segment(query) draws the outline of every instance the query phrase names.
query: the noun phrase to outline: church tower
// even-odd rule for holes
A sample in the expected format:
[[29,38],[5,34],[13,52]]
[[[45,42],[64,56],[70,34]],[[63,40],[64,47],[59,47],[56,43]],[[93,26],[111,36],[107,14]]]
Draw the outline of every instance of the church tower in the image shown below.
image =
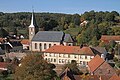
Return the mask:
[[32,42],[31,41],[34,36],[36,32],[36,26],[37,28],[36,21],[34,15],[34,11],[32,12],[31,23],[29,27],[29,36],[30,46],[29,48],[31,51],[32,47]]
[[34,18],[34,10],[32,13],[31,23],[29,27],[29,40],[31,41],[34,35],[35,35],[35,31]]

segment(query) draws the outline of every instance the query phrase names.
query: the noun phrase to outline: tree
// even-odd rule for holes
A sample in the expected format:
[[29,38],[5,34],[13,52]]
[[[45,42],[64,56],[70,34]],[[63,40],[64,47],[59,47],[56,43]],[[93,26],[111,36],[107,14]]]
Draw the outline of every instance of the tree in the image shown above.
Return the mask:
[[96,36],[95,35],[89,43],[91,45],[95,47],[96,45],[97,47],[99,43]]
[[69,70],[70,68],[71,70],[74,75],[82,75],[83,74],[78,68],[77,64],[75,60],[72,60],[71,63],[65,64],[63,68],[65,70],[68,66]]
[[30,54],[26,56],[21,62],[21,66],[17,67],[15,73],[15,80],[52,80],[56,75],[55,71],[53,69],[55,66],[49,63],[45,60],[43,58],[40,54]]
[[0,37],[4,37],[3,38],[8,36],[8,32],[4,29],[2,27],[0,30]]
[[9,64],[7,68],[8,68],[9,73],[15,73],[15,70],[17,66],[18,66],[20,62],[17,57],[14,57],[12,61],[11,60],[11,64]]

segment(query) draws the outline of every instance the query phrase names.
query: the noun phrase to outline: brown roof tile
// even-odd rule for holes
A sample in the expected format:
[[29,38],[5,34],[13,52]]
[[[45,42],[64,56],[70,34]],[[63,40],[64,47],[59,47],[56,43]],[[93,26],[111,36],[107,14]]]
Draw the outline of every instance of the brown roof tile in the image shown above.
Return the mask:
[[25,39],[21,40],[22,45],[23,44],[25,44],[29,45],[29,39]]
[[8,64],[9,64],[11,63],[1,62],[0,63],[0,68],[7,68]]
[[120,35],[116,36],[104,35],[102,35],[100,40],[105,41],[112,41],[110,40],[120,41]]
[[114,75],[108,80],[120,80],[120,77],[118,75]]
[[100,80],[109,80],[109,76],[103,75],[101,75],[100,78]]
[[55,45],[50,48],[44,51],[44,52],[55,53],[59,53],[72,54],[77,54],[90,55],[94,55],[94,54],[91,48],[89,47],[85,47],[81,48],[78,46],[67,46],[59,45]]
[[88,62],[88,66],[90,70],[90,72],[94,72],[104,61],[99,55],[96,55],[92,60]]

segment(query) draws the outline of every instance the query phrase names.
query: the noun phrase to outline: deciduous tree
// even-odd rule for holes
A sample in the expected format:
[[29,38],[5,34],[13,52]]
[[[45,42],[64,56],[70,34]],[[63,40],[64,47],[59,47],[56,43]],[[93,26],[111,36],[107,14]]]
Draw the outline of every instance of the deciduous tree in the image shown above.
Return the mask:
[[55,66],[52,65],[45,60],[44,60],[42,56],[38,54],[31,54],[27,55],[23,60],[22,59],[21,66],[17,67],[17,68],[15,72],[15,80],[52,80],[56,75],[55,71],[53,69]]

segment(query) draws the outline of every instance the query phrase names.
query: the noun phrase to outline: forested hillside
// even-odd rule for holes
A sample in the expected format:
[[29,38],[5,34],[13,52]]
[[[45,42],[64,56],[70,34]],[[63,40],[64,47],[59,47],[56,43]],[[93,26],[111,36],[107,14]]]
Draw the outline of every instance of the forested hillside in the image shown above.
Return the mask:
[[[84,43],[97,45],[99,42],[98,40],[100,39],[101,35],[120,35],[120,17],[119,13],[115,11],[109,12],[105,12],[99,11],[101,12],[89,11],[91,12],[86,12],[82,14],[70,14],[52,13],[35,13],[35,16],[37,24],[39,28],[39,30],[43,30],[47,31],[52,30],[57,31],[61,31],[61,30],[67,33],[70,33],[74,39],[76,42],[77,40],[78,45]],[[8,33],[6,32],[12,32],[14,34],[18,34],[16,35],[23,34],[27,39],[28,35],[28,27],[30,24],[31,13],[29,12],[10,13],[6,13],[0,12],[0,25],[1,29],[0,33],[0,37],[5,37]],[[85,20],[87,23],[80,25],[80,24],[84,22]],[[3,30],[4,29],[6,30]],[[3,35],[4,34],[6,35]]]

